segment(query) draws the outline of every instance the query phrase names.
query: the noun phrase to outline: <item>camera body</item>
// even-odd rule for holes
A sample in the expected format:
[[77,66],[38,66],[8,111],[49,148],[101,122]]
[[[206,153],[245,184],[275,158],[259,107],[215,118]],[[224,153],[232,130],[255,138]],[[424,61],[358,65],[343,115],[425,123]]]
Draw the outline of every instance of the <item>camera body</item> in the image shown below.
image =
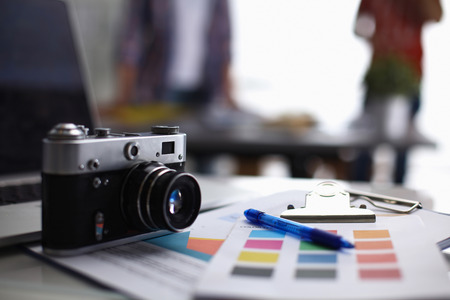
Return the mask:
[[191,225],[195,220],[199,212],[201,201],[200,189],[195,177],[184,172],[186,152],[186,134],[178,132],[178,127],[155,126],[150,133],[111,133],[110,129],[104,128],[95,129],[94,135],[88,135],[88,130],[83,126],[67,123],[55,125],[43,142],[42,193],[42,245],[46,253],[56,255],[74,255],[163,234],[169,231],[179,231]]

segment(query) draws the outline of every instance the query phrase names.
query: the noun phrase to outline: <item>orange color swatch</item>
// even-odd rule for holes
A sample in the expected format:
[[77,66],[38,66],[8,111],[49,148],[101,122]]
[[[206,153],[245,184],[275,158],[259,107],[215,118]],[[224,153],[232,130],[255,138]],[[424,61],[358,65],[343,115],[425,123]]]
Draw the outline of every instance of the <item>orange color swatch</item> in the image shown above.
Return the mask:
[[357,239],[371,239],[386,238],[390,238],[390,235],[388,230],[355,230],[354,233],[354,238]]
[[378,241],[356,241],[355,244],[355,249],[358,250],[374,250],[389,249],[393,249],[392,241],[390,240],[382,240]]
[[357,255],[357,259],[358,263],[393,263],[397,262],[397,259],[395,253],[381,253],[379,254],[359,254]]
[[223,239],[216,239],[198,238],[194,238],[190,237],[187,244],[187,249],[193,250],[204,253],[208,254],[213,255],[217,252],[224,241]]

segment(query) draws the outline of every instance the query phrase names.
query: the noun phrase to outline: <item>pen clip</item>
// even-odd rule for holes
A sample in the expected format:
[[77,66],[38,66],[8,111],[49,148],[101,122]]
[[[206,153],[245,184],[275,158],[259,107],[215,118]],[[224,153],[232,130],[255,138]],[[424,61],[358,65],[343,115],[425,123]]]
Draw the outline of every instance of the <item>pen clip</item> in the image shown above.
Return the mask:
[[[352,198],[350,201],[352,202],[358,200],[363,200],[368,202],[375,207],[391,211],[398,213],[402,213],[406,214],[411,212],[416,209],[421,209],[422,205],[420,201],[409,200],[396,197],[387,196],[375,193],[347,190]],[[393,205],[407,206],[408,208],[404,210],[386,205],[381,205],[374,202],[380,202]]]

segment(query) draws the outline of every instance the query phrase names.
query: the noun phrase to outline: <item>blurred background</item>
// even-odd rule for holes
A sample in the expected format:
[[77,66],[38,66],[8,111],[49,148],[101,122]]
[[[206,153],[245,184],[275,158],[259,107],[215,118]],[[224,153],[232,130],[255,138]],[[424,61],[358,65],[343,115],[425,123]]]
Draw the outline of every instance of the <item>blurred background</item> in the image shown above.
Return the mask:
[[[262,117],[267,120],[276,120],[285,115],[296,116],[307,114],[316,120],[321,128],[337,132],[354,120],[360,112],[364,93],[362,81],[371,58],[370,47],[363,39],[357,37],[354,32],[355,21],[360,1],[304,0],[249,0],[245,1],[229,0],[232,31],[232,57],[231,74],[234,98],[239,109]],[[419,190],[426,190],[430,195],[446,195],[446,185],[450,180],[450,140],[448,136],[450,104],[450,91],[447,87],[450,79],[450,23],[447,13],[450,9],[450,0],[442,0],[443,18],[437,23],[430,23],[424,27],[422,39],[424,50],[424,72],[422,84],[422,106],[415,122],[419,131],[437,143],[437,148],[418,147],[411,151],[404,185]],[[117,95],[116,83],[117,49],[119,34],[124,23],[125,0],[78,0],[74,2],[77,12],[94,96],[100,107],[107,107],[112,104]],[[379,147],[375,154],[375,172],[372,181],[382,184],[391,182],[393,153],[388,147]],[[288,167],[282,157],[272,156],[263,161],[262,174],[273,176],[289,176]],[[233,160],[225,156],[217,162],[217,170],[223,173],[233,173]],[[319,177],[333,178],[333,171],[324,168],[315,174]],[[449,208],[435,208],[449,211]]]

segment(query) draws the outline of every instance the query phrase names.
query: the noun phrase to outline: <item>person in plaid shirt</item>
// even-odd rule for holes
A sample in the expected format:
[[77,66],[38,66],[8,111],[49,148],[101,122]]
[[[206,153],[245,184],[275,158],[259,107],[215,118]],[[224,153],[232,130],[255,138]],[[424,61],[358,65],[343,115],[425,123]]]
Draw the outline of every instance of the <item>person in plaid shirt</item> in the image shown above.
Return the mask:
[[228,2],[223,0],[131,0],[128,4],[128,12],[121,41],[119,57],[119,69],[118,104],[133,103],[145,103],[159,101],[166,101],[179,103],[191,106],[205,105],[214,101],[223,101],[232,106],[229,69],[231,60],[231,34]]

